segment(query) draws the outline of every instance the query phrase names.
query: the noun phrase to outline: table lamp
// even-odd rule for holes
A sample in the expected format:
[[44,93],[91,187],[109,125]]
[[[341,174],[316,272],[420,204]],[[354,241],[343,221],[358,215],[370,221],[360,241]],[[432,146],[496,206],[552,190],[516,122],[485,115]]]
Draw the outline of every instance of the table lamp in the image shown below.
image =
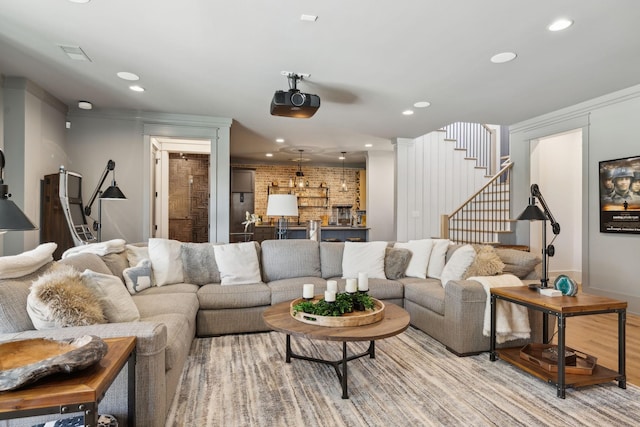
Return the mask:
[[281,194],[273,194],[268,196],[268,202],[266,216],[280,216],[276,229],[276,239],[287,239],[287,221],[286,216],[298,216],[297,195]]

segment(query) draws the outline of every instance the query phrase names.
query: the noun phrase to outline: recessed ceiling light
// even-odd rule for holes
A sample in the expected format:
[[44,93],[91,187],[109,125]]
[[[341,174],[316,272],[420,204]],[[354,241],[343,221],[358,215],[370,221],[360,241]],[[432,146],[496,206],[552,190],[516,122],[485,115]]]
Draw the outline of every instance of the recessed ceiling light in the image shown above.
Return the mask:
[[498,64],[509,62],[513,60],[517,57],[517,54],[513,52],[502,52],[491,57],[491,62]]
[[278,143],[283,143],[286,141],[282,138],[277,138],[275,141]]
[[407,116],[415,114],[413,110],[406,110],[402,112],[402,114]]
[[573,24],[573,21],[565,18],[562,18],[555,21],[551,24],[548,26],[548,30],[553,32],[557,31],[561,31],[568,28],[569,27]]
[[75,3],[82,4],[90,2],[90,0],[69,0],[70,2]]
[[78,108],[85,110],[91,110],[93,107],[91,102],[87,101],[78,101]]
[[303,14],[302,14],[300,18],[302,21],[315,22],[318,18],[319,17],[315,15]]
[[368,143],[364,145],[365,147],[370,148],[374,146],[372,145],[374,144]]
[[271,153],[266,153],[265,156],[268,157],[273,157],[273,154]]
[[414,107],[419,108],[425,108],[430,106],[431,105],[430,102],[424,101],[420,101],[415,103],[414,102]]
[[144,92],[145,90],[144,88],[138,85],[133,85],[129,87],[130,89],[131,90],[137,92]]
[[135,81],[139,80],[139,76],[135,74],[130,72],[122,71],[123,72],[118,72],[117,75],[120,78],[124,80],[131,81]]

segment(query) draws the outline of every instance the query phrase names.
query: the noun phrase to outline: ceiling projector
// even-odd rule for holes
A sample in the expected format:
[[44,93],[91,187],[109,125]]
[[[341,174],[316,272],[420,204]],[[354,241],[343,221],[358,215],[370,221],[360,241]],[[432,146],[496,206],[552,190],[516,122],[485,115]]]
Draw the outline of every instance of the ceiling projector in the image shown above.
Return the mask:
[[302,93],[297,88],[297,81],[303,77],[293,73],[286,73],[291,88],[287,91],[279,90],[275,92],[272,100],[270,109],[271,115],[277,116],[299,118],[308,118],[313,116],[320,107],[320,97],[314,94]]

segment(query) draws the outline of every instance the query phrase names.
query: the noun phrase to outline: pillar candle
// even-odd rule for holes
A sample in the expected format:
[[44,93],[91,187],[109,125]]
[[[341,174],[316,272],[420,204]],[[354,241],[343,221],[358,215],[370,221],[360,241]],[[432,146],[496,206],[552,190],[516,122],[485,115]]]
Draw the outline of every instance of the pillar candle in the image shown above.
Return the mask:
[[359,272],[358,275],[358,290],[364,292],[368,291],[369,288],[368,283],[368,276],[366,272]]
[[303,287],[303,298],[309,299],[314,297],[314,285],[312,284],[304,284]]
[[328,280],[327,283],[327,290],[337,292],[337,281],[333,280]]
[[325,290],[325,301],[328,302],[335,302],[336,300],[336,292],[327,290],[326,292]]
[[357,291],[357,283],[356,279],[352,278],[348,278],[347,280],[346,278],[346,292],[351,293],[353,293]]

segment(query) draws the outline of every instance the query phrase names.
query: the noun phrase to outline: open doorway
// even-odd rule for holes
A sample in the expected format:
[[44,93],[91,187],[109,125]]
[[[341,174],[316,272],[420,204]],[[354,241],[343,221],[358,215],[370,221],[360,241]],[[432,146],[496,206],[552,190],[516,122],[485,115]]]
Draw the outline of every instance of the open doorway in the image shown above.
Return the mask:
[[[554,242],[555,254],[549,261],[549,273],[552,278],[564,273],[581,284],[582,280],[582,199],[583,195],[582,162],[582,152],[583,148],[582,128],[545,137],[531,141],[530,182],[538,184],[548,206],[556,220],[561,225],[561,231]],[[530,233],[531,252],[542,253],[542,221],[531,222]],[[554,238],[547,220],[547,245]]]
[[151,182],[153,186],[151,193],[154,197],[152,212],[153,221],[152,236],[177,240],[184,242],[208,242],[210,238],[210,177],[211,173],[210,162],[210,141],[159,137],[151,137],[152,156],[154,164]]

